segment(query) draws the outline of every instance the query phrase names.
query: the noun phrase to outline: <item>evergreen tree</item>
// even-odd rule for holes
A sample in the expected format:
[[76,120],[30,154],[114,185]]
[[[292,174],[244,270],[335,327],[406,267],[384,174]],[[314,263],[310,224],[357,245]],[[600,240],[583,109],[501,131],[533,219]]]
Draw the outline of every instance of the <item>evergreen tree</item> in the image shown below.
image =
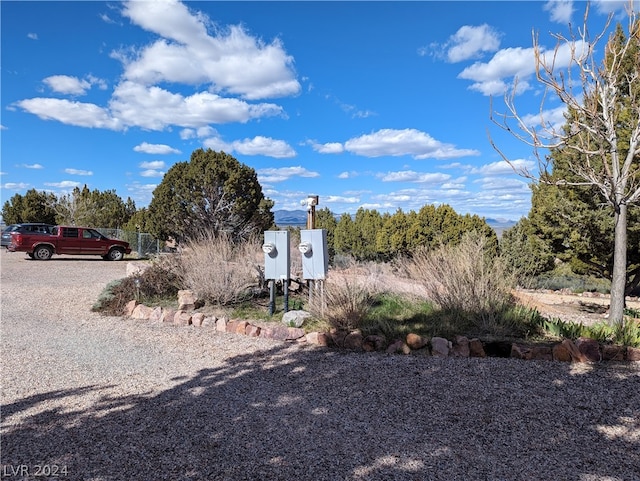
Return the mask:
[[11,224],[32,222],[36,222],[52,224],[56,224],[56,215],[54,207],[56,202],[56,196],[51,193],[39,192],[34,189],[30,189],[24,195],[16,194],[9,200],[4,203],[2,210],[3,221],[7,224]]
[[199,149],[193,152],[189,161],[177,163],[169,169],[154,192],[149,208],[149,226],[153,233],[161,239],[165,240],[171,237],[179,241],[197,238],[205,233],[216,235],[226,234],[235,240],[247,239],[255,235],[259,235],[273,226],[274,218],[271,209],[274,203],[264,196],[255,171],[224,152]]

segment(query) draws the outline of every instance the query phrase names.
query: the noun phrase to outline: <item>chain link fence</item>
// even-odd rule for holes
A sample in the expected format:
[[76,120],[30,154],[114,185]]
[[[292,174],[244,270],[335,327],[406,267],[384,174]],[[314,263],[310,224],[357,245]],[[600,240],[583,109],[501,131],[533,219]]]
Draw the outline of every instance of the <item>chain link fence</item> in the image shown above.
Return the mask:
[[112,228],[96,228],[100,233],[110,238],[120,239],[129,243],[131,247],[132,251],[131,255],[136,255],[141,258],[151,257],[165,251],[165,242],[161,241],[148,233],[144,233]]

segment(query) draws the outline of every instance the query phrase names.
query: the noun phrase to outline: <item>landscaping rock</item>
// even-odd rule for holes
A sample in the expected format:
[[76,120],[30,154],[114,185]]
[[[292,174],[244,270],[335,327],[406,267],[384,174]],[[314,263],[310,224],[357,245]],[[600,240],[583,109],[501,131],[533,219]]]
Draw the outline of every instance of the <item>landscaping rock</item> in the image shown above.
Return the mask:
[[553,360],[563,362],[570,362],[572,359],[571,354],[567,347],[563,344],[556,344],[552,349]]
[[469,343],[470,357],[475,357],[482,358],[486,357],[486,355],[482,341],[474,337]]
[[192,317],[190,313],[184,311],[178,310],[175,315],[174,318],[174,325],[185,326],[191,325]]
[[169,308],[165,308],[162,313],[161,320],[161,322],[174,323],[175,316],[177,311],[175,309]]
[[358,330],[350,333],[345,337],[344,342],[344,348],[352,350],[358,350],[356,351],[362,350],[363,338],[362,334]]
[[411,349],[404,341],[400,340],[396,340],[396,341],[390,344],[387,349],[386,352],[390,354],[403,354],[407,355],[411,353]]
[[585,338],[580,338],[575,342],[578,349],[588,361],[597,362],[602,361],[602,356],[600,350],[600,345],[597,340]]
[[602,346],[602,356],[604,361],[623,361],[625,358],[626,349],[622,346],[616,345],[610,345],[606,344]]
[[260,327],[254,325],[248,324],[245,329],[245,335],[249,336],[250,337],[257,337],[260,335],[261,329]]
[[292,327],[300,328],[304,324],[305,320],[313,316],[309,312],[301,310],[293,310],[285,313],[282,318],[282,323],[287,326]]
[[627,350],[626,359],[629,361],[640,361],[640,348],[630,347],[628,347]]
[[387,342],[385,336],[375,335],[369,335],[364,338],[363,343],[363,350],[367,352],[381,351],[385,349],[386,343]]
[[325,347],[330,345],[330,337],[326,333],[316,332],[313,332],[306,334],[305,338],[308,343],[316,345]]
[[149,318],[150,321],[155,322],[161,322],[163,313],[163,311],[161,307],[157,307],[155,308],[154,308]]
[[448,357],[451,346],[451,343],[446,339],[438,337],[433,337],[431,340],[431,352],[434,357]]
[[184,311],[191,310],[195,309],[198,302],[197,296],[190,290],[179,290],[178,293],[178,310],[182,310]]
[[226,327],[227,323],[227,319],[223,317],[216,320],[215,324],[216,326],[216,331],[221,332],[226,332],[227,328]]
[[135,308],[138,304],[139,303],[135,300],[131,300],[125,305],[124,310],[124,315],[128,317],[132,315]]
[[453,341],[451,345],[451,350],[449,354],[450,356],[464,358],[468,358],[470,354],[469,343],[468,337],[462,336],[456,336]]
[[138,304],[134,309],[131,315],[131,319],[144,320],[149,320],[150,317],[153,311],[153,309],[143,304]]
[[344,341],[348,333],[347,331],[339,330],[332,330],[330,334],[332,339],[333,344],[339,347],[343,348],[344,346]]
[[428,346],[429,339],[414,333],[407,334],[405,342],[412,350],[418,350]]
[[305,332],[303,329],[283,326],[272,326],[268,328],[262,328],[260,332],[260,337],[284,341],[292,340],[296,340],[305,337]]
[[192,324],[199,327],[202,326],[205,316],[203,313],[194,313],[192,316]]

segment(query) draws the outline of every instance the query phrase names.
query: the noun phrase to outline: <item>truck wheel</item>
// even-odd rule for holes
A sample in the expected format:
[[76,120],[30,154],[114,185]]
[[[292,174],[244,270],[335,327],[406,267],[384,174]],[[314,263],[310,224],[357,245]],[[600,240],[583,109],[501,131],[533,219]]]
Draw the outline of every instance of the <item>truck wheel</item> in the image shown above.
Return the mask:
[[52,249],[46,246],[37,246],[33,253],[33,258],[39,260],[49,260],[52,256],[53,252]]
[[106,260],[115,261],[119,261],[123,259],[124,257],[124,251],[121,251],[123,250],[116,248],[114,248],[110,250],[106,256]]

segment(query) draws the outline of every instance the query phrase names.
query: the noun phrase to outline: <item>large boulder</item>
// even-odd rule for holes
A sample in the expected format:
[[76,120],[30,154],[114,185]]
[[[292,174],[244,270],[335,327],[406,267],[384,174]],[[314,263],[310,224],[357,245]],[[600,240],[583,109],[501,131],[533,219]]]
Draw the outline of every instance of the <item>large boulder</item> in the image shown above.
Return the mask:
[[305,320],[313,316],[309,312],[302,310],[293,310],[285,313],[282,318],[282,323],[289,327],[293,327],[300,328],[304,324]]

